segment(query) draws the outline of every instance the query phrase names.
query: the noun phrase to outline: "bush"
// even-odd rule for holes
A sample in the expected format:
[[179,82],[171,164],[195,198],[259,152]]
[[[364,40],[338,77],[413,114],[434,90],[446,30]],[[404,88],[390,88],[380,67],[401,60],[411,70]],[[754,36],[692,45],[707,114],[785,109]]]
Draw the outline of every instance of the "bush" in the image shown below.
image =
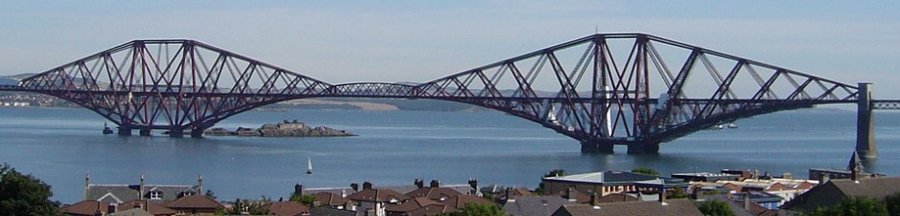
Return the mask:
[[857,197],[855,198],[845,199],[837,205],[826,207],[821,207],[806,213],[809,216],[887,216],[888,212],[883,202],[874,199],[862,197]]
[[735,216],[728,204],[722,201],[714,200],[704,202],[698,207],[701,212],[702,213],[707,216]]

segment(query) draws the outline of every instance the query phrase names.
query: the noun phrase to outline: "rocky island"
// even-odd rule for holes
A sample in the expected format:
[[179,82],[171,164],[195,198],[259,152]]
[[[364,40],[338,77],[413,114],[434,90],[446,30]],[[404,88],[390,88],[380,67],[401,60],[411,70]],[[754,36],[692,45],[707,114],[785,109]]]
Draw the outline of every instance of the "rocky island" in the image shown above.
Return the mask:
[[274,137],[329,137],[352,136],[356,136],[344,130],[339,130],[323,126],[315,127],[308,126],[305,124],[296,120],[291,121],[285,120],[283,122],[274,124],[265,124],[258,128],[249,128],[239,127],[237,130],[233,131],[223,128],[214,128],[204,131],[204,135],[211,136],[251,136]]

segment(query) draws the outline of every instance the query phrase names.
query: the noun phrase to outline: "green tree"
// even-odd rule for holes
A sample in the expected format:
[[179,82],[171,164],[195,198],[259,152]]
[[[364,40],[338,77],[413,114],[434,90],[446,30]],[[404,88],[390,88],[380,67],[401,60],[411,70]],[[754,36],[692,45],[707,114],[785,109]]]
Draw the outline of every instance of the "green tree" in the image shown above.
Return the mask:
[[688,197],[688,194],[680,187],[676,187],[671,194],[669,194],[667,198],[677,199],[686,198]]
[[5,163],[0,166],[0,215],[62,215],[58,208],[58,203],[48,200],[52,196],[51,187],[30,174],[24,175]]
[[728,204],[722,201],[714,200],[709,200],[711,201],[706,201],[700,204],[699,209],[704,215],[709,216],[733,216],[735,215],[732,211]]
[[855,198],[845,199],[837,205],[826,207],[821,207],[806,213],[809,216],[888,216],[888,211],[883,202],[874,199],[862,197],[857,197]]
[[631,172],[636,173],[647,174],[645,175],[659,176],[659,173],[655,170],[651,168],[645,167],[639,167],[631,170]]
[[896,193],[892,195],[885,198],[885,203],[888,214],[892,216],[900,216],[900,193]]
[[269,212],[269,208],[271,205],[271,200],[264,196],[259,200],[241,200],[239,199],[235,202],[230,210],[225,212],[226,215],[267,215]]
[[543,176],[545,177],[552,177],[565,176],[566,174],[566,172],[562,169],[554,169],[548,172],[548,173]]
[[302,195],[292,194],[291,198],[289,199],[290,201],[299,202],[308,206],[310,206],[318,199],[314,196],[310,195]]
[[499,206],[495,204],[483,204],[467,203],[463,208],[459,209],[455,212],[446,213],[440,215],[445,216],[504,216],[505,214]]

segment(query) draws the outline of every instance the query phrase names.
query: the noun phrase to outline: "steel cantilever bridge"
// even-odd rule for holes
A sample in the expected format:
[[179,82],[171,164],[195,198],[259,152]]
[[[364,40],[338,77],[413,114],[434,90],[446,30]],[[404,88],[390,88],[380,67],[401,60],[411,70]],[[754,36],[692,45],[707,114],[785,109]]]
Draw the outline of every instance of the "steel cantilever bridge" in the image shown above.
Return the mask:
[[863,154],[874,158],[875,150],[871,134],[871,109],[890,107],[898,101],[873,102],[870,96],[869,83],[852,85],[647,34],[593,34],[592,35],[420,84],[372,83],[331,84],[311,77],[193,40],[135,40],[21,80],[18,86],[1,86],[0,90],[34,92],[58,97],[92,110],[118,125],[119,135],[129,135],[136,129],[143,135],[149,135],[151,130],[167,130],[171,136],[183,136],[186,132],[195,137],[221,120],[248,110],[286,100],[320,97],[367,97],[446,100],[486,107],[535,122],[581,142],[583,152],[613,152],[613,145],[627,145],[629,153],[657,153],[659,144],[699,130],[748,117],[777,111],[811,107],[820,104],[857,103],[860,109],[859,127],[865,127],[856,146]]

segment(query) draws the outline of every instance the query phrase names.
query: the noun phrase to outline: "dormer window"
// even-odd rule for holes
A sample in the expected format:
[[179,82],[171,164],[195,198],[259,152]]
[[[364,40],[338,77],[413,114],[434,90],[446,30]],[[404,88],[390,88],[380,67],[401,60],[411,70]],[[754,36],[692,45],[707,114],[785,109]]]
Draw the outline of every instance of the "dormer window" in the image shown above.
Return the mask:
[[150,194],[150,199],[153,200],[161,200],[163,195],[161,191],[151,191]]

